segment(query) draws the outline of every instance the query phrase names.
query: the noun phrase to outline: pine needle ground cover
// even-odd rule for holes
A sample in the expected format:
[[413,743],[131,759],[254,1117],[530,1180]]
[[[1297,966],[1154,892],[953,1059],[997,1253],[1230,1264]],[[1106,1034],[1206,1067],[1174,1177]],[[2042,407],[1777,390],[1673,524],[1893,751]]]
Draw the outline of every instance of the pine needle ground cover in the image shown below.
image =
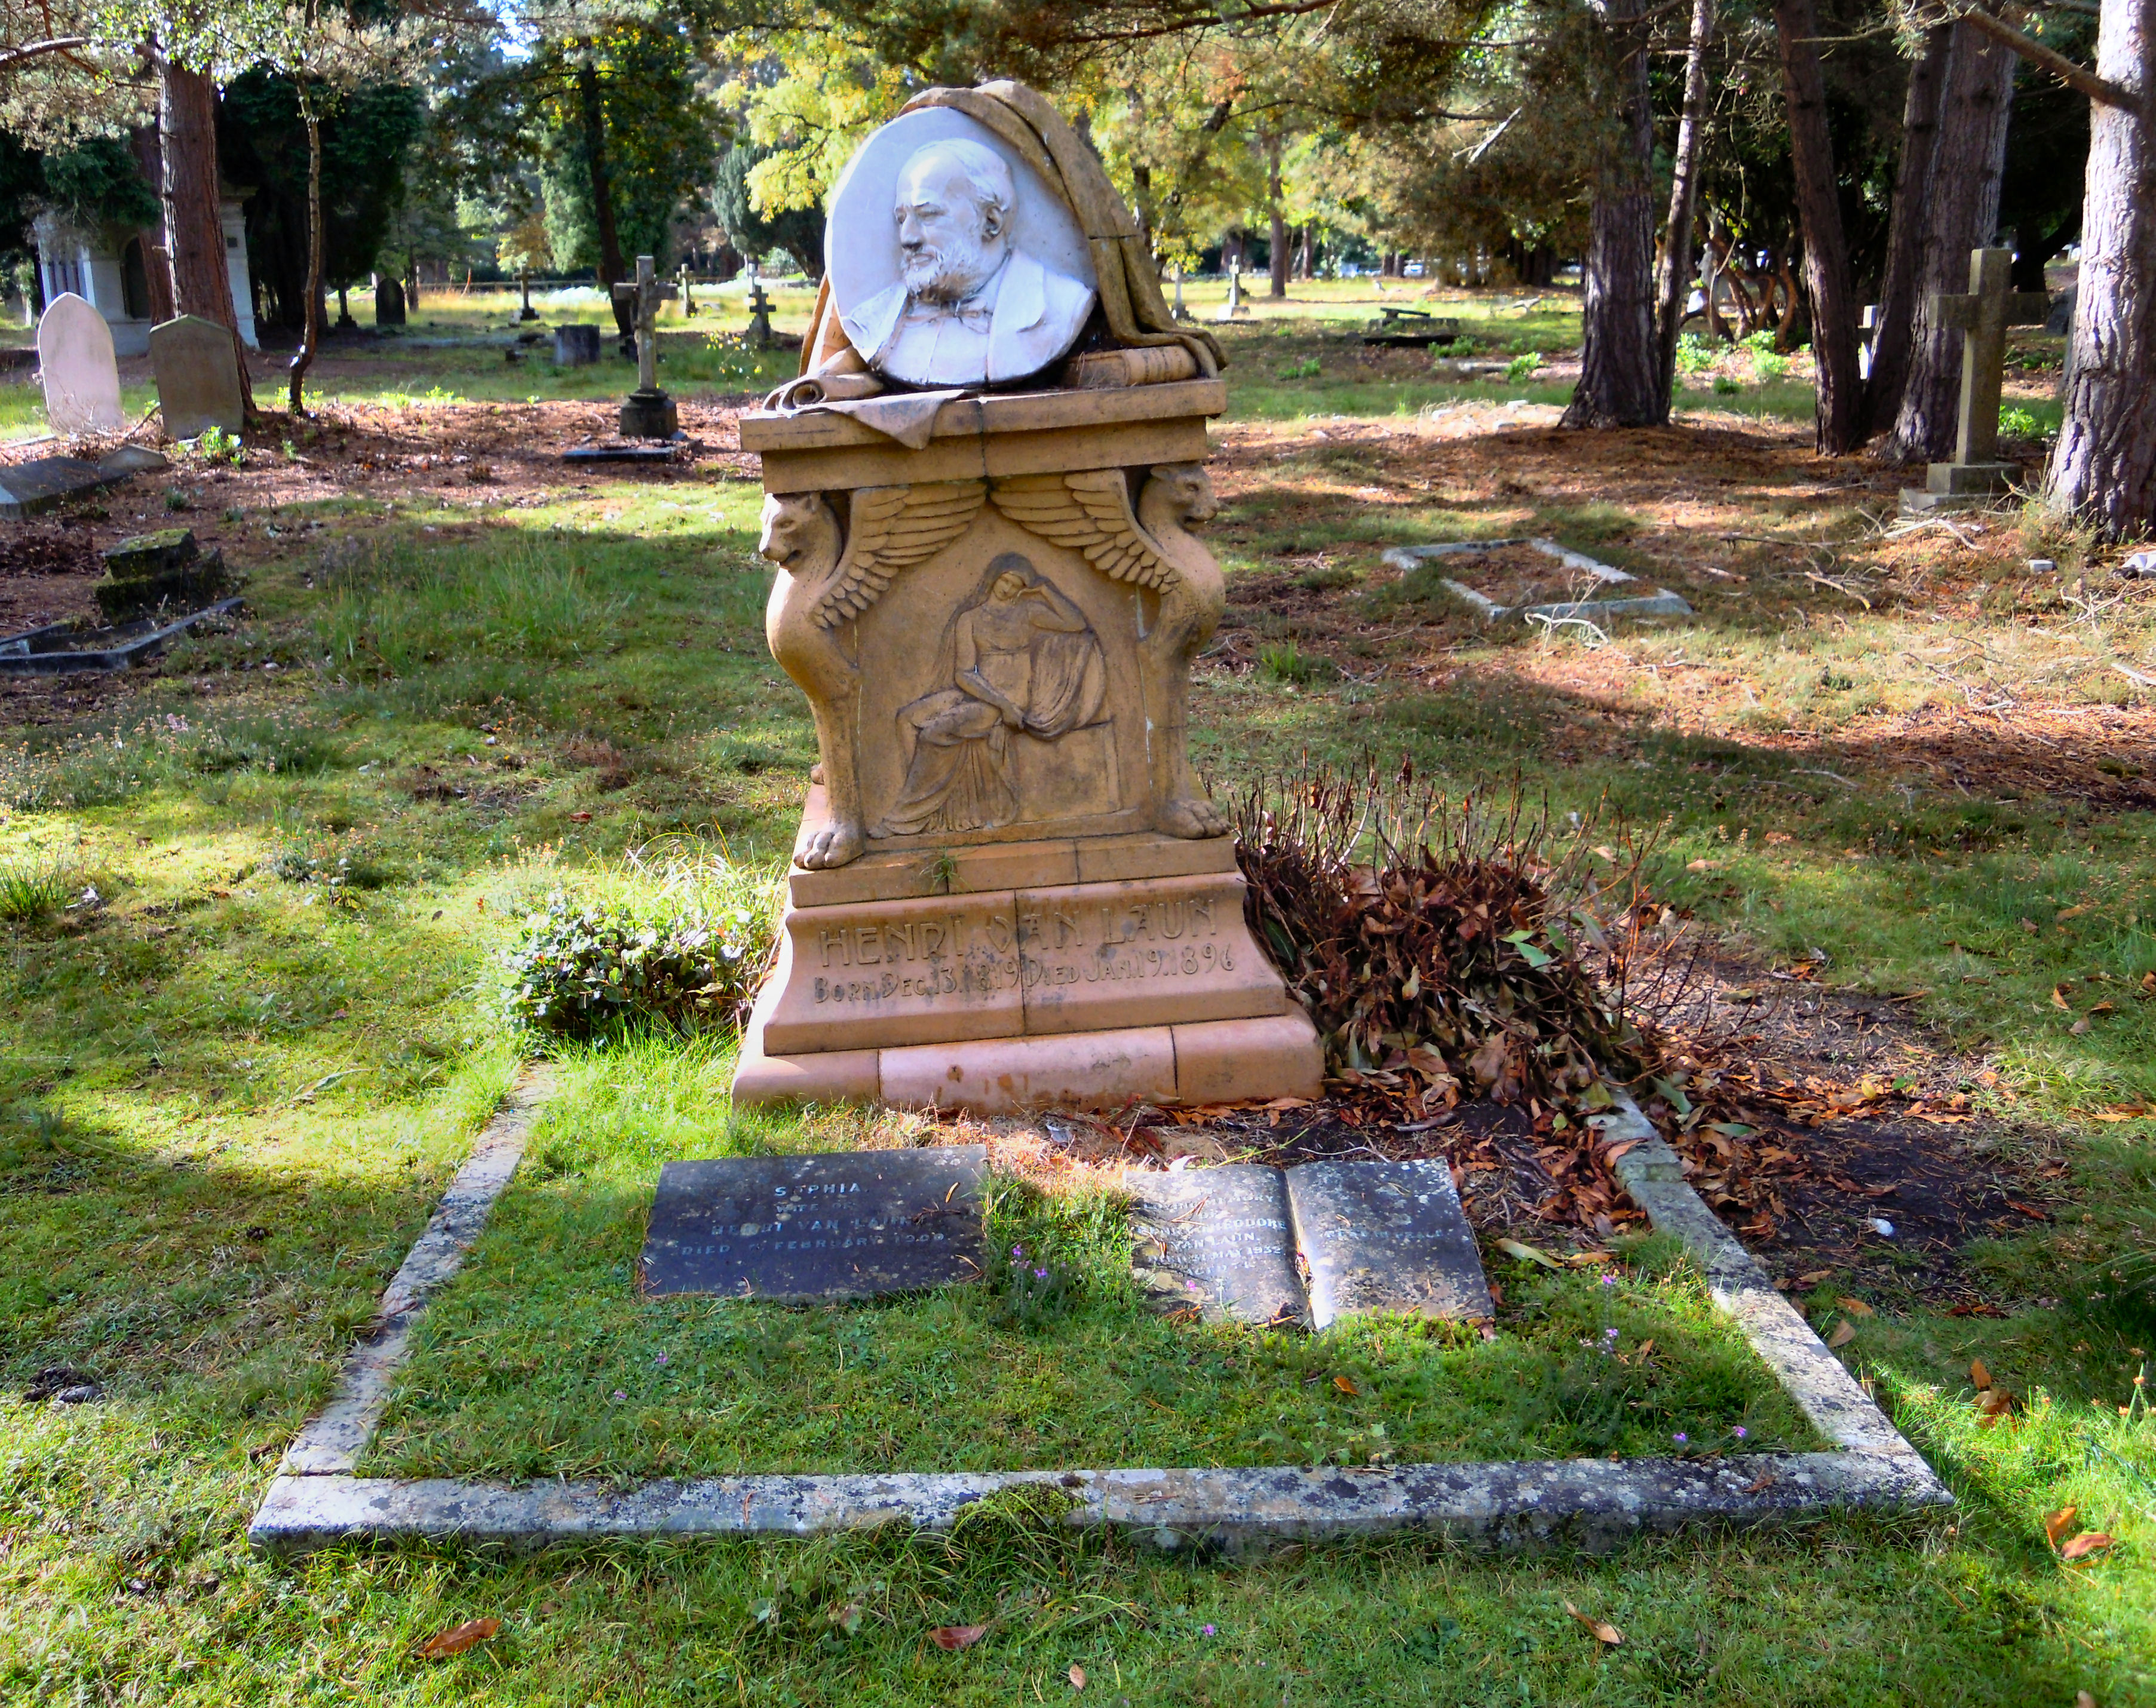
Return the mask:
[[[170,483],[201,537],[249,572],[252,619],[127,678],[0,688],[7,731],[0,855],[23,895],[0,948],[0,1700],[177,1703],[1012,1703],[1069,1693],[1135,1703],[2001,1704],[2156,1703],[2156,1436],[2133,1379],[2156,1347],[2146,1292],[2156,1240],[2156,1005],[2135,997],[2152,972],[2150,705],[2112,661],[2156,674],[2156,600],[2081,542],[2015,516],[1895,535],[1892,473],[1811,459],[1808,433],[1714,413],[1667,434],[1553,435],[1537,411],[1365,361],[1328,321],[1270,311],[1235,341],[1215,471],[1232,610],[1194,693],[1201,756],[1217,779],[1404,754],[1454,792],[1519,772],[1553,808],[1661,828],[1653,892],[1715,934],[1732,988],[1867,1003],[1874,1059],[1815,1064],[1839,1086],[1880,1065],[1881,1108],[1928,1073],[1969,1103],[1950,1154],[1974,1172],[2035,1154],[2058,1173],[2006,1229],[1944,1251],[1971,1314],[1953,1315],[1892,1241],[1868,1239],[1864,1273],[1768,1254],[1778,1275],[1955,1491],[1957,1511],[1917,1526],[1834,1518],[1789,1532],[1644,1543],[1609,1559],[1485,1560],[1409,1539],[1213,1562],[1064,1532],[1050,1513],[999,1508],[952,1537],[587,1548],[501,1559],[454,1548],[343,1548],[285,1567],[248,1552],[246,1519],[514,1068],[485,992],[522,918],[557,890],[657,909],[666,872],[726,859],[761,872],[790,839],[813,751],[803,707],[763,651],[752,471],[726,452],[677,475],[563,475],[551,454],[605,417],[600,403],[373,405],[267,434],[243,465],[189,464],[85,521],[100,544],[162,522]],[[1661,578],[1698,607],[1695,624],[1566,638],[1481,631],[1380,562],[1384,545],[1537,535]],[[641,1130],[594,1064],[556,1174],[519,1176],[527,1226],[672,1154],[852,1141],[841,1126],[736,1128],[700,1092],[693,1125]],[[1348,1395],[1313,1404],[1296,1381],[1312,1451],[1368,1423]],[[665,1079],[723,1082],[723,1062],[674,1044]],[[471,382],[542,389],[488,349]],[[476,1620],[495,1634],[437,1660],[422,1648]],[[55,1404],[44,1373],[86,1375],[100,1398]],[[426,1395],[413,1394],[393,1439],[416,1441]],[[1511,1300],[1543,1283],[1494,1260]],[[593,1462],[629,1449],[594,1424]]]

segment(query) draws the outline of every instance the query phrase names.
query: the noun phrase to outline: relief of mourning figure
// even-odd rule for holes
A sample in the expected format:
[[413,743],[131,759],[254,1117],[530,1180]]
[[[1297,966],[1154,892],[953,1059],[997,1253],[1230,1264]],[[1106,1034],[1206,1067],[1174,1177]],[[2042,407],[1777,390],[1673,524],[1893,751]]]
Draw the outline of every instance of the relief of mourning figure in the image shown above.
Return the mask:
[[1075,340],[1094,305],[1091,286],[1056,271],[1019,246],[1014,225],[1018,199],[1010,167],[993,149],[967,139],[950,139],[928,143],[909,157],[900,173],[893,208],[901,278],[840,316],[854,346],[875,370],[904,384],[952,387],[1004,382],[1034,375],[1060,357]]
[[995,828],[1014,821],[1022,812],[1011,741],[1014,733],[1050,741],[1097,718],[1108,682],[1103,652],[1084,614],[1019,553],[1004,552],[991,562],[980,594],[954,618],[946,645],[947,664],[937,675],[952,682],[901,709],[898,716],[906,773],[898,798],[869,833],[876,838]]

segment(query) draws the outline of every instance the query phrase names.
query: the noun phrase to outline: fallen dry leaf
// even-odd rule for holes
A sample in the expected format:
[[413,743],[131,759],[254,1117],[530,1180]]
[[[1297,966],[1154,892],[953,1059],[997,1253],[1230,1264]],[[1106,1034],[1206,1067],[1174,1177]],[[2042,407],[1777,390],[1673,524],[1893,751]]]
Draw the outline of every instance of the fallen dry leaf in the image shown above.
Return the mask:
[[1822,1269],[1804,1273],[1799,1275],[1796,1280],[1799,1285],[1811,1285],[1830,1278],[1835,1272],[1832,1269]]
[[1535,1263],[1553,1270],[1560,1269],[1563,1266],[1545,1252],[1533,1246],[1508,1238],[1500,1239],[1496,1243],[1500,1250],[1518,1260]]
[[2055,916],[2054,925],[2080,916],[2089,911],[2092,905],[2084,903],[2066,908]]
[[1857,1332],[1854,1324],[1845,1319],[1829,1338],[1827,1343],[1830,1349],[1838,1349],[1854,1340]]
[[1336,1376],[1333,1379],[1333,1386],[1342,1393],[1353,1397],[1359,1397],[1360,1391],[1351,1379],[1345,1376]]
[[1864,1301],[1850,1296],[1837,1296],[1836,1302],[1843,1310],[1853,1316],[1863,1318],[1872,1318],[1876,1314],[1874,1309]]
[[496,1635],[501,1628],[501,1620],[489,1617],[472,1619],[439,1633],[422,1644],[417,1650],[418,1659],[441,1659],[455,1656]]
[[2075,1700],[2074,1708],[2097,1708],[2097,1701],[2092,1692],[2084,1690],[2077,1690]]
[[1074,1663],[1068,1669],[1067,1675],[1074,1690],[1082,1690],[1086,1684],[1087,1676],[1082,1666]]
[[588,811],[578,811],[567,815],[572,822],[581,823],[591,823],[593,816]]
[[1563,1603],[1565,1611],[1601,1643],[1613,1646],[1621,1644],[1624,1639],[1619,1629],[1606,1621],[1594,1619],[1581,1613],[1572,1602],[1567,1600]]
[[954,1651],[965,1649],[978,1642],[986,1633],[988,1628],[986,1624],[938,1627],[929,1630],[929,1639],[945,1651]]
[[2052,1006],[2061,1010],[2069,1009],[2070,1005],[2066,998],[2062,987],[2055,986],[2051,994],[2050,1001]]
[[2113,1545],[2114,1537],[2102,1532],[2084,1532],[2066,1541],[2060,1550],[2061,1559],[2071,1562],[2078,1561],[2109,1548]]
[[1980,1391],[1992,1387],[1992,1379],[1988,1368],[1980,1358],[1971,1361],[1970,1373],[1973,1385]]
[[2056,1548],[2072,1523],[2077,1513],[2077,1507],[2070,1504],[2045,1520],[2044,1527],[2048,1542]]
[[1748,1495],[1759,1493],[1774,1484],[1777,1480],[1772,1473],[1763,1473],[1754,1482],[1748,1485],[1743,1492]]

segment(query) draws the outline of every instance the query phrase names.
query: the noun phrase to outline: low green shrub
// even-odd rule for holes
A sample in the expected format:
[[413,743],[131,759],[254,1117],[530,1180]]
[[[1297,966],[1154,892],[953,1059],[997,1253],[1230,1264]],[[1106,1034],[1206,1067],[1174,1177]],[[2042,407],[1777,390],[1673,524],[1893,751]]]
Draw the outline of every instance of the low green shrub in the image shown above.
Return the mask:
[[673,915],[654,915],[624,903],[593,905],[557,891],[525,920],[520,939],[503,957],[510,1013],[535,1031],[583,1039],[625,1023],[649,1022],[687,1034],[711,1025],[737,1025],[743,1020],[774,944],[770,913],[745,906],[709,911],[694,907]]
[[1507,363],[1504,376],[1507,380],[1515,382],[1532,377],[1542,367],[1542,357],[1538,352],[1529,351],[1516,356]]

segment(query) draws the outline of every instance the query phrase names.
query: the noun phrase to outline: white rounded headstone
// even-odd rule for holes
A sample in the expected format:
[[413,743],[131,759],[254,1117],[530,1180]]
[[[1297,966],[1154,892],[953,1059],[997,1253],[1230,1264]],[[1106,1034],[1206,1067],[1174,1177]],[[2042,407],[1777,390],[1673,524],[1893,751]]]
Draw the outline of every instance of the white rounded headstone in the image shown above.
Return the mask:
[[[1073,211],[1037,172],[981,123],[951,108],[926,108],[903,115],[874,132],[852,157],[830,195],[825,244],[828,275],[839,316],[860,355],[889,377],[911,385],[969,386],[1021,379],[1060,358],[1076,340],[1092,307],[1096,282],[1089,244]],[[903,280],[896,203],[906,167],[924,148],[947,141],[970,142],[992,151],[1009,167],[1016,197],[1009,223],[1009,259],[986,286],[974,314],[963,317],[911,295]]]
[[117,433],[125,429],[114,344],[108,325],[98,310],[78,294],[64,293],[53,300],[39,321],[37,341],[49,423],[56,436]]

